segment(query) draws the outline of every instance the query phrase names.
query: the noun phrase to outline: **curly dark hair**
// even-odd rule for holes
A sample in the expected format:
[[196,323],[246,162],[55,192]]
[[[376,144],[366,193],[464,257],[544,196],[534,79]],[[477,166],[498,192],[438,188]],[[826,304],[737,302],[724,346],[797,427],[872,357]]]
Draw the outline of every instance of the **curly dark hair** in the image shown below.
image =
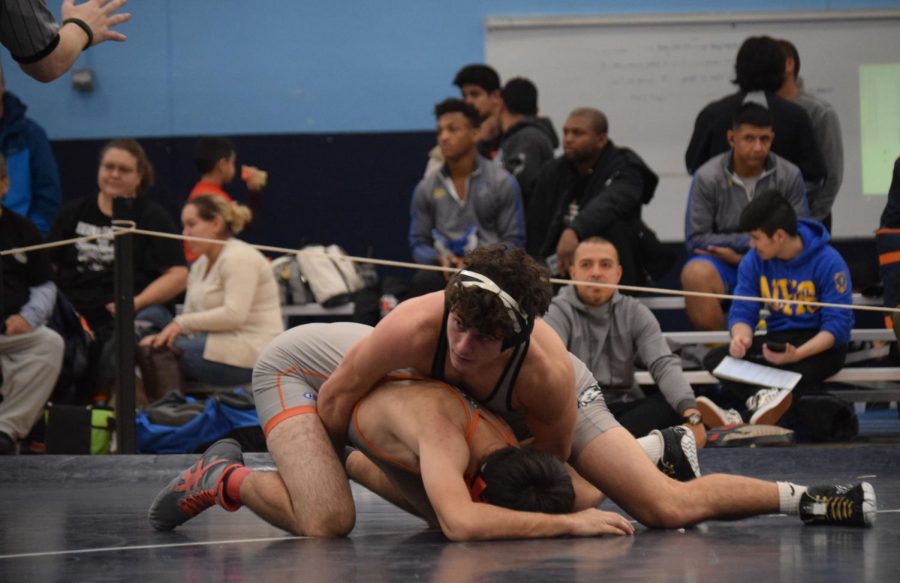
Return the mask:
[[[464,257],[465,269],[478,273],[490,279],[517,302],[530,322],[547,312],[552,296],[552,289],[549,279],[549,271],[526,253],[523,249],[497,244],[482,247],[469,252]],[[477,287],[464,287],[458,284],[459,275],[450,279],[445,292],[450,308],[466,326],[475,328],[483,335],[500,339],[509,337],[515,334],[514,324],[500,298],[496,295]]]

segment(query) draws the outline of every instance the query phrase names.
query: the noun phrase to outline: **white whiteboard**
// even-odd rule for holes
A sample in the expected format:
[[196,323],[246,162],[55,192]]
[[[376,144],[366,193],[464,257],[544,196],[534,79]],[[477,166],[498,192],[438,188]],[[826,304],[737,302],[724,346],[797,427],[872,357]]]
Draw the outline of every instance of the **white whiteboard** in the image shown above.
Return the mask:
[[[885,203],[884,196],[863,196],[860,145],[859,65],[900,62],[900,10],[791,13],[609,17],[493,18],[486,20],[486,62],[495,67],[505,80],[517,76],[529,77],[538,87],[541,114],[551,117],[559,133],[569,112],[577,106],[594,106],[608,114],[611,138],[616,144],[633,148],[661,176],[655,199],[644,210],[645,221],[666,241],[684,240],[684,216],[690,179],[685,170],[684,155],[697,113],[709,102],[737,90],[732,83],[734,58],[745,37],[765,34],[792,41],[798,47],[806,89],[830,102],[838,113],[843,132],[845,164],[844,181],[833,210],[834,237],[871,237]],[[900,101],[898,97],[893,120],[900,120]],[[899,152],[885,153],[893,160]]]

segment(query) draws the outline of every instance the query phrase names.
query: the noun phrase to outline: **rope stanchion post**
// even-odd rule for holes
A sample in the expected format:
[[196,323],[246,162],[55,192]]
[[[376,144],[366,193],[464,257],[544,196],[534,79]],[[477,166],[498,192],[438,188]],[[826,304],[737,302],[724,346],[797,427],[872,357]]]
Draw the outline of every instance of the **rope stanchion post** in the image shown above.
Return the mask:
[[[135,389],[134,279],[134,235],[125,232],[116,234],[114,246],[115,259],[114,270],[115,334],[117,370],[116,375],[117,404],[116,409],[117,424],[116,424],[118,452],[122,454],[136,454]],[[134,199],[126,198],[116,198],[113,202],[113,225],[123,220],[133,225],[134,209]]]

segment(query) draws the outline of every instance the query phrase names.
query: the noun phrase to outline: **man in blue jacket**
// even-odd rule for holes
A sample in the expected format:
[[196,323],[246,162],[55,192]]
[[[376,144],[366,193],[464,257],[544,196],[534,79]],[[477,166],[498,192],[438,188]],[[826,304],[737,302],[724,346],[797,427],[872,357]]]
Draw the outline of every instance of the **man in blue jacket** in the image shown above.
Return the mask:
[[[791,204],[775,189],[756,196],[741,213],[740,228],[750,233],[752,249],[744,257],[739,266],[735,295],[763,298],[769,311],[765,335],[753,336],[763,303],[746,300],[734,300],[729,316],[730,344],[710,353],[703,364],[712,371],[726,355],[740,359],[755,360],[766,365],[801,373],[802,378],[794,390],[800,395],[814,390],[843,366],[854,321],[852,310],[834,307],[816,307],[789,303],[794,300],[852,305],[852,291],[848,267],[838,252],[828,244],[829,236],[824,226],[817,222],[798,218]],[[775,424],[792,405],[792,393],[787,390],[758,387],[722,380],[723,391],[717,405],[745,409],[750,423]],[[740,421],[708,399],[701,397],[696,401],[706,423],[716,426]]]
[[7,208],[27,218],[46,236],[62,201],[61,186],[56,162],[45,131],[37,124],[25,116],[27,107],[14,95],[6,91],[2,69],[0,69],[0,153],[5,157],[11,182],[10,190],[5,197],[4,204]]

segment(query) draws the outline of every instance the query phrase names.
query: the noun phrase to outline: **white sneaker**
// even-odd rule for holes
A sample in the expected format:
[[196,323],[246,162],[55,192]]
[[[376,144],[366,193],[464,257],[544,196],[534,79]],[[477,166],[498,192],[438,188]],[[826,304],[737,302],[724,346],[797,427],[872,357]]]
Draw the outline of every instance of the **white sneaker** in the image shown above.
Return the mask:
[[747,399],[747,408],[752,414],[749,422],[752,424],[775,425],[792,404],[792,395],[790,390],[774,388],[767,388],[759,391]]
[[713,401],[706,397],[701,396],[696,399],[697,409],[700,411],[703,423],[708,428],[720,427],[730,425],[742,424],[743,420],[739,412],[734,409],[724,409],[715,404]]

